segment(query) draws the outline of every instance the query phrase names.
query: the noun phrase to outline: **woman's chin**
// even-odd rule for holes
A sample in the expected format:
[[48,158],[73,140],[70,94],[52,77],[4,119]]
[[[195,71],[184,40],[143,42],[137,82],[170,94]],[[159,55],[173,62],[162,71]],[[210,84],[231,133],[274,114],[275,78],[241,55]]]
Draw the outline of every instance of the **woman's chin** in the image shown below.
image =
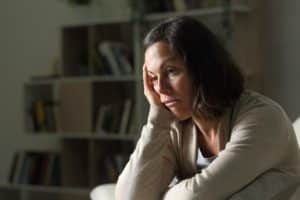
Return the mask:
[[186,120],[190,118],[191,118],[191,114],[179,112],[177,112],[173,110],[171,110],[171,111],[177,120],[182,121]]

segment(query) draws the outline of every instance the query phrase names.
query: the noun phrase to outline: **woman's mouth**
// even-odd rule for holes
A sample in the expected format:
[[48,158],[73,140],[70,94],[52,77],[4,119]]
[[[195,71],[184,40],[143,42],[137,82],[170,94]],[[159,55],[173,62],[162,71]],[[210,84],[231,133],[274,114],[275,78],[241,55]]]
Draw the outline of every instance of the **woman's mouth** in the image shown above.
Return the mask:
[[177,106],[175,105],[179,102],[178,101],[177,99],[171,99],[173,100],[168,100],[163,102],[163,104],[167,107],[172,107]]

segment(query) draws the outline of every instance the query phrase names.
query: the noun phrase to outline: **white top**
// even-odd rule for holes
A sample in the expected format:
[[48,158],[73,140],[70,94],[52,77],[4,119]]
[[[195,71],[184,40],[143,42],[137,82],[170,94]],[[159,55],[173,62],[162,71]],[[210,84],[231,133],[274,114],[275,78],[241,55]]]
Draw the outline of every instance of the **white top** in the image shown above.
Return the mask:
[[199,170],[207,167],[217,156],[206,157],[204,156],[203,155],[200,149],[201,148],[198,148],[197,157],[197,162],[196,160],[197,166],[197,167]]

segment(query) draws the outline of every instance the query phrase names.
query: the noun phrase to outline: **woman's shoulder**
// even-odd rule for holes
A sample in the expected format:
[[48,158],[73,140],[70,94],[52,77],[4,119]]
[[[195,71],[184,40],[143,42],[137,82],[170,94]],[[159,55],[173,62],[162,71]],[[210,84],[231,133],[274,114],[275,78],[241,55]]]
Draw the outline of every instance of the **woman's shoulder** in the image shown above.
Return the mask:
[[248,105],[263,106],[272,106],[281,107],[277,102],[270,98],[258,92],[252,90],[246,89],[241,95],[239,100],[240,102],[241,103],[245,105],[248,104]]
[[283,117],[287,117],[287,116],[284,110],[281,105],[280,105],[275,101],[268,97],[262,94],[252,90],[245,90],[241,95],[234,108],[235,115],[240,116],[251,113],[254,113],[258,115],[266,115],[270,117],[276,117],[274,116]]
[[265,130],[274,131],[275,129],[280,130],[287,130],[288,132],[292,132],[292,124],[288,116],[282,107],[276,102],[270,98],[263,95],[257,92],[249,90],[245,90],[242,94],[240,98],[237,102],[233,112],[233,126],[236,128],[247,127],[251,127],[264,128]]

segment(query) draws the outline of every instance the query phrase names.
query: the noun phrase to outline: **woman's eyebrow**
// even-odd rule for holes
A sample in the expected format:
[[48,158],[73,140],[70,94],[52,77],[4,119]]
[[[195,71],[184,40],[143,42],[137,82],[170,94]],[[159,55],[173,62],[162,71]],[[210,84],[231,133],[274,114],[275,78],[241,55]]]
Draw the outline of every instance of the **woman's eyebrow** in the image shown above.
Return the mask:
[[[160,71],[164,70],[167,66],[166,65],[168,62],[176,60],[176,56],[174,55],[170,56],[169,56],[163,60],[159,67],[159,71]],[[149,75],[153,75],[154,77],[155,73],[154,72],[147,70]]]
[[177,57],[174,55],[170,56],[168,56],[164,61],[163,63],[170,61],[176,60]]
[[176,60],[176,56],[170,56],[166,58],[162,63],[160,67],[160,69],[162,69],[166,67],[166,63]]

